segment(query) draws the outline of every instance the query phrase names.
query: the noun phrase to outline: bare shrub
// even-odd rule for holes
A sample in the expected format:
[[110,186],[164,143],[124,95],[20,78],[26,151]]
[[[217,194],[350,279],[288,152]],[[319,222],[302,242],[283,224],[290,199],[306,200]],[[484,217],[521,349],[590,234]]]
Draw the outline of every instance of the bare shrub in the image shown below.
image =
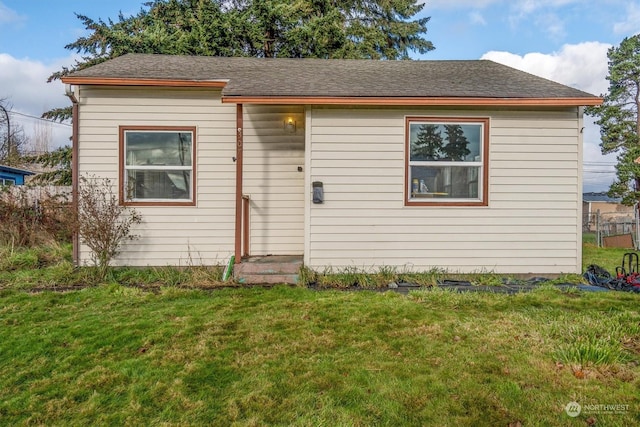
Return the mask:
[[0,245],[5,245],[13,247],[32,247],[45,244],[69,242],[73,233],[74,217],[69,202],[65,194],[53,194],[45,190],[34,195],[29,187],[10,187],[3,189],[0,193]]
[[78,191],[77,230],[84,243],[91,249],[93,262],[97,269],[98,279],[102,280],[106,277],[111,261],[119,254],[123,243],[128,240],[134,240],[140,237],[131,233],[131,226],[142,223],[142,217],[136,210],[120,205],[117,197],[113,192],[113,187],[110,180],[106,178],[86,177],[80,177],[80,183]]

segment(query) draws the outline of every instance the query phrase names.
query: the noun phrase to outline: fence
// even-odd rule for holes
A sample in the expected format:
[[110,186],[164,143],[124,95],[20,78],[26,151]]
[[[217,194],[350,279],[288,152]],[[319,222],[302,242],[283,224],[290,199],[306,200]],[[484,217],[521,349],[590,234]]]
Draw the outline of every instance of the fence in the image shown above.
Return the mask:
[[597,247],[622,247],[637,248],[640,241],[640,231],[638,209],[634,209],[633,214],[622,214],[619,212],[602,212],[598,211],[594,213],[584,215],[583,222],[583,232],[595,232]]
[[0,245],[21,246],[29,247],[53,241],[60,242],[67,242],[71,240],[74,223],[73,211],[70,207],[71,197],[71,187],[47,187],[14,186],[0,189]]
[[60,200],[60,202],[70,202],[72,197],[72,190],[71,186],[35,186],[26,185],[22,186],[15,186],[3,187],[0,193],[0,198],[9,196],[21,198],[23,197],[31,203],[37,203],[41,200],[49,198],[56,198]]

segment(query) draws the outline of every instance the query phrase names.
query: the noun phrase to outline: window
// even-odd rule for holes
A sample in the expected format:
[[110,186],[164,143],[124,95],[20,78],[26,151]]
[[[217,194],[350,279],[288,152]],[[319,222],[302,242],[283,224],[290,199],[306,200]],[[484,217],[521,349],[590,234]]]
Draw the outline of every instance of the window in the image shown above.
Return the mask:
[[15,179],[7,178],[0,178],[0,186],[10,186],[15,185],[16,182]]
[[488,140],[489,118],[433,118],[407,117],[406,122],[406,179],[406,205],[487,205],[487,186]]
[[122,204],[145,205],[195,205],[194,179],[195,169],[195,128],[156,127],[152,128],[134,127],[120,127],[121,175],[122,179],[121,200]]

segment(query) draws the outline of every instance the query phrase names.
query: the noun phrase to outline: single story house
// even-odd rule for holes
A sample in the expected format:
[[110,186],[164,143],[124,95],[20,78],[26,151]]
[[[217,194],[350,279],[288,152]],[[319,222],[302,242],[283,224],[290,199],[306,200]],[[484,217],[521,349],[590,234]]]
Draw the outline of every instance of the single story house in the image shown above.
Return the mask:
[[[377,271],[382,266],[421,272],[435,267],[457,272],[491,271],[512,274],[575,273],[581,271],[581,190],[583,107],[602,103],[599,97],[488,60],[410,61],[233,58],[128,54],[63,77],[74,109],[73,159],[76,176],[90,174],[108,178],[117,186],[121,204],[136,208],[144,218],[136,233],[142,237],[126,245],[117,263],[138,266],[152,265],[225,264],[234,254],[236,263],[263,255],[294,255],[303,257],[305,266],[316,270],[348,268]],[[79,243],[74,254],[80,264],[90,260],[88,249]]]
[[34,173],[30,171],[13,167],[6,166],[4,165],[0,165],[0,186],[20,185],[24,185],[26,176],[34,175]]

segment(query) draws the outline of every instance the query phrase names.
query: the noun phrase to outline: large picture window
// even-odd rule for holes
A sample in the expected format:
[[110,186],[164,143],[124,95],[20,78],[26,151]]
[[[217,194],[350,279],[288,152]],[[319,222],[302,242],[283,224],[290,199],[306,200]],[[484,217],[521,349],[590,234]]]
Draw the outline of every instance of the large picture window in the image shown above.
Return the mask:
[[411,117],[406,119],[406,157],[407,161],[406,170],[406,205],[487,205],[488,126],[490,121],[485,118],[429,118]]
[[125,204],[154,205],[195,205],[194,177],[195,171],[195,128],[156,127],[152,128],[134,127],[120,127],[122,189],[121,187],[121,201]]

